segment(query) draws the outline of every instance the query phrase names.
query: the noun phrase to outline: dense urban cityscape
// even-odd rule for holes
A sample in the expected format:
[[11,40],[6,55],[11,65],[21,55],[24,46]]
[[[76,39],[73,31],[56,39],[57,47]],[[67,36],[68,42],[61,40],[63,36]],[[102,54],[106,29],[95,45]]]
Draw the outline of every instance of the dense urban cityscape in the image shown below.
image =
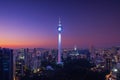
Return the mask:
[[57,54],[58,50],[56,49],[46,49],[38,48],[30,49],[26,48],[11,50],[13,49],[1,48],[0,49],[0,70],[1,68],[0,75],[1,73],[2,77],[0,77],[2,80],[69,80],[69,79],[73,80],[77,79],[90,80],[110,80],[106,78],[111,78],[111,80],[120,80],[120,48],[119,46],[108,48],[101,48],[97,49],[92,46],[88,49],[77,49],[77,47],[75,47],[72,49],[62,49],[62,60],[64,63],[64,65],[60,65],[56,64],[57,60]]
[[82,0],[26,0],[1,0],[0,3],[0,80],[120,80],[120,5],[119,1],[115,0]]

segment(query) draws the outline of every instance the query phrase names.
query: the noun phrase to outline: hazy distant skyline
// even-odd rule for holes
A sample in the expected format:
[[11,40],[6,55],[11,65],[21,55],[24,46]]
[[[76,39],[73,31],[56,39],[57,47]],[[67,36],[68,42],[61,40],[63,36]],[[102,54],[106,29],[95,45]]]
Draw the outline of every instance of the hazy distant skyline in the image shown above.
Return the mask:
[[100,1],[92,0],[91,1],[87,0],[82,1],[76,0],[7,0],[2,0],[4,1],[0,1],[0,46],[3,47],[15,48],[28,47],[36,47],[53,48],[57,48],[57,39],[58,35],[57,34],[58,18],[61,17],[63,29],[62,38],[62,47],[65,48],[69,48],[74,47],[74,45],[78,46],[79,47],[88,47],[92,45],[99,47],[119,46],[120,44],[120,5],[119,1],[115,0],[104,0]]

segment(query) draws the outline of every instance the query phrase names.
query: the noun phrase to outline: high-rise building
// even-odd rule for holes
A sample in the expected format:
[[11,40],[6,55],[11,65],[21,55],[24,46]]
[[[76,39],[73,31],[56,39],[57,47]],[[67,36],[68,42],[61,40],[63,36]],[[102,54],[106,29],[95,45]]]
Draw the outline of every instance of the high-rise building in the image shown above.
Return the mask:
[[109,57],[107,57],[105,62],[106,68],[106,69],[110,71],[112,67],[112,59]]
[[3,72],[2,67],[3,69],[2,60],[2,51],[0,47],[0,76],[1,74],[0,78],[2,79],[2,70]]
[[117,76],[117,80],[120,80],[120,69],[118,69]]
[[57,64],[61,64],[61,51],[62,53],[61,48],[61,33],[63,29],[62,27],[60,18],[59,18],[58,31],[58,59]]
[[28,63],[26,62],[27,60],[26,56],[27,52],[26,54],[26,49],[20,49],[17,51],[17,55],[15,59],[16,65],[16,77],[20,77],[24,75],[24,69],[26,65],[25,63]]
[[13,50],[5,48],[0,48],[0,80],[13,80]]

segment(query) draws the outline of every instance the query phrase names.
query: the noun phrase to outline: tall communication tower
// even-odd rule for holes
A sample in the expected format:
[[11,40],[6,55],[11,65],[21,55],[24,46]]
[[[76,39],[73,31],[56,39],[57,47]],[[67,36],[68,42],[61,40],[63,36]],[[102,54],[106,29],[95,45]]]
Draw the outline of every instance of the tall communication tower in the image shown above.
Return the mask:
[[62,50],[61,49],[61,33],[63,29],[62,27],[60,17],[59,20],[58,29],[57,27],[58,31],[58,59],[57,64],[61,64],[62,62],[61,58],[61,54]]

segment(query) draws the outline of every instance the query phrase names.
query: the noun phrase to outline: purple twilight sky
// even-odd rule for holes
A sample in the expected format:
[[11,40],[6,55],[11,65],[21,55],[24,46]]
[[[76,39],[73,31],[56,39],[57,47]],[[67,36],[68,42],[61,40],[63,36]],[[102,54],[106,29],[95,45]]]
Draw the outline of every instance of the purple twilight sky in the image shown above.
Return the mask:
[[65,48],[69,48],[74,47],[74,45],[78,46],[79,47],[88,47],[92,45],[99,47],[103,47],[118,46],[120,45],[120,4],[119,0],[7,0],[1,0],[0,3],[0,46],[3,47],[17,48],[24,47],[32,48],[34,47],[55,48],[57,48],[57,39],[58,35],[57,34],[58,18],[61,17],[62,24],[64,31],[63,29],[62,36],[62,47]]

